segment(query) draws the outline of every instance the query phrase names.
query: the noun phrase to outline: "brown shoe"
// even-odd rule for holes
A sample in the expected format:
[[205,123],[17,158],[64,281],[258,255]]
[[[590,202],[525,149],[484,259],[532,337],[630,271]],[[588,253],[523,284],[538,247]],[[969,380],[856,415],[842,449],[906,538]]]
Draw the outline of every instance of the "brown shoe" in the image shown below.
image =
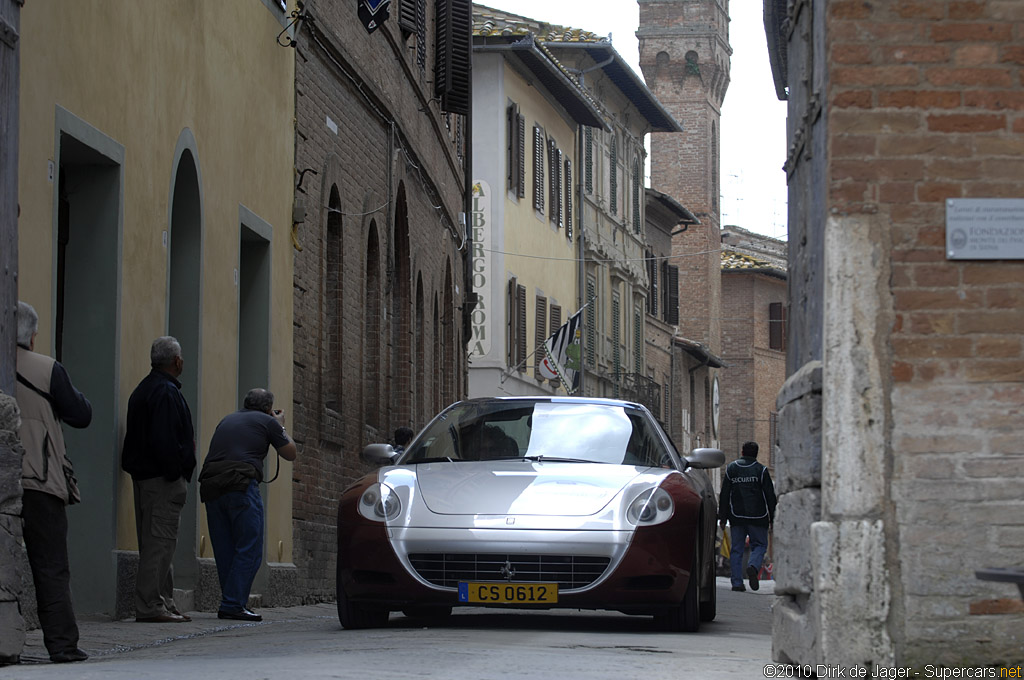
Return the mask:
[[170,611],[173,615],[181,616],[186,622],[190,622],[192,620],[190,616],[181,612],[176,608]]
[[190,621],[190,618],[178,614],[170,613],[167,613],[150,617],[136,617],[136,622],[153,623],[180,623]]

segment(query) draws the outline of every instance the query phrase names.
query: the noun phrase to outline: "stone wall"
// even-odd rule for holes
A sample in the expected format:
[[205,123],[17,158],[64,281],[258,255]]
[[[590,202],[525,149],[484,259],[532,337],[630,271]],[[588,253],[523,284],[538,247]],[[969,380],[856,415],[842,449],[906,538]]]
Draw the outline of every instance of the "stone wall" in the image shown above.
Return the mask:
[[335,599],[336,510],[342,490],[368,470],[358,455],[367,442],[388,441],[397,426],[421,427],[432,414],[463,393],[465,370],[461,323],[464,241],[459,220],[465,188],[458,131],[468,134],[456,116],[441,114],[431,92],[433,48],[425,50],[426,68],[418,68],[415,36],[403,36],[394,17],[370,35],[354,17],[355,6],[309,2],[313,18],[298,32],[296,59],[296,172],[305,174],[295,198],[306,209],[294,257],[294,402],[290,429],[300,450],[294,466],[295,571],[272,569],[271,580],[287,583],[286,593],[301,593],[305,602]]
[[17,432],[20,425],[20,413],[16,401],[13,397],[0,392],[0,665],[17,661],[21,653],[25,638],[26,622],[22,615],[22,603],[30,595],[24,591],[24,581],[31,578],[22,540],[21,516],[21,462],[23,451]]

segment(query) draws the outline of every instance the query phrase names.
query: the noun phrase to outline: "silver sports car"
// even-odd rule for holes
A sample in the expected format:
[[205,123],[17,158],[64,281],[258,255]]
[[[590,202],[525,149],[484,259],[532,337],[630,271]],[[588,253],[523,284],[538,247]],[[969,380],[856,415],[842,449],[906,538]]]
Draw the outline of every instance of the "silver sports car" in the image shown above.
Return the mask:
[[670,630],[697,631],[700,622],[714,619],[716,612],[714,557],[716,500],[705,470],[725,464],[722,451],[698,448],[682,459],[656,420],[639,404],[598,398],[478,398],[457,403],[438,414],[398,456],[386,443],[366,447],[362,458],[384,466],[348,488],[340,499],[338,514],[337,596],[340,623],[347,628],[377,627],[387,623],[390,610],[413,616],[445,616],[456,606],[604,609],[655,616]]

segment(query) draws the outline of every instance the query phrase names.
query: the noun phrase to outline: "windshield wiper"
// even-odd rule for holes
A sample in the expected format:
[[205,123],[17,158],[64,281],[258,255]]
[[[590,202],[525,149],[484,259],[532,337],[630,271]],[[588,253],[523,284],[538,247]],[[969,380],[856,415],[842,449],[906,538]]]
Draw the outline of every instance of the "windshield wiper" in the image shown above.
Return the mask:
[[524,456],[523,460],[534,462],[556,462],[579,463],[600,463],[600,461],[595,461],[587,459],[564,457],[559,457],[543,455],[538,455],[536,456]]
[[455,460],[447,456],[441,457],[434,457],[418,459],[407,461],[408,464],[433,463],[436,462],[455,462]]

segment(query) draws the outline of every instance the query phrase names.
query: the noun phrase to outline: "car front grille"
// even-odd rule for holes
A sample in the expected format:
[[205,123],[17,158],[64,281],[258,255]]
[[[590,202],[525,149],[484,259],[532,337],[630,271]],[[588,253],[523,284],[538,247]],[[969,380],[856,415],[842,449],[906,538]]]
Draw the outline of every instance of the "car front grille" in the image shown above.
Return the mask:
[[418,553],[408,555],[411,564],[422,578],[435,585],[456,588],[461,581],[490,581],[526,583],[557,583],[560,590],[576,589],[590,585],[604,573],[610,561],[608,557],[557,555]]

